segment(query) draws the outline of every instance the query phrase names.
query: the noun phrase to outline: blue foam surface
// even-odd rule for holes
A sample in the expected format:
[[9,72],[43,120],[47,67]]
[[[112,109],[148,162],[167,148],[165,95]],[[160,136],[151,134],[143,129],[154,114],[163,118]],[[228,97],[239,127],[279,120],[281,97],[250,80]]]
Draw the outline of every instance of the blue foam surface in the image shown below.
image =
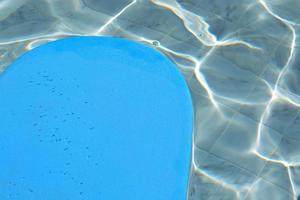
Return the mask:
[[185,200],[189,169],[192,132],[192,103],[186,84],[174,65],[159,53],[148,47],[125,40],[113,38],[77,37],[52,42],[32,50],[13,63],[5,73],[0,76],[0,170],[0,199],[33,200],[103,199],[108,200],[124,199],[133,200]]

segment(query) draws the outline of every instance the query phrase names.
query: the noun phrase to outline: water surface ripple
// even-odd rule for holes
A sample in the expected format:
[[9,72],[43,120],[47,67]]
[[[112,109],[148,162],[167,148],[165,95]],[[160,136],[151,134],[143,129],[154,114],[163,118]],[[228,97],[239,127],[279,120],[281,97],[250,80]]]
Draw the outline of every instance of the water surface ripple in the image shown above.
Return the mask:
[[300,2],[296,0],[177,0],[117,0],[113,2],[106,0],[38,0],[1,0],[0,5],[0,67],[2,71],[14,60],[27,51],[47,42],[74,35],[112,36],[126,38],[152,46],[164,54],[175,63],[186,79],[193,99],[194,109],[194,128],[191,167],[187,199],[192,200],[262,200],[266,199],[279,200],[297,200],[300,192],[300,77],[300,41],[297,36],[300,32]]

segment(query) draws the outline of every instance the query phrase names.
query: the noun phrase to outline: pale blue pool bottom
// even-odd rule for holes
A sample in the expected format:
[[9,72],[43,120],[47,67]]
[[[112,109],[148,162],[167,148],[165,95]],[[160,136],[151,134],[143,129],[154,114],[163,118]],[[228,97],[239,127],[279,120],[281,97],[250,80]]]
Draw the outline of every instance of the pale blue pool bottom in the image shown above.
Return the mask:
[[0,134],[0,161],[1,165],[0,182],[0,198],[4,200],[9,199],[24,200],[90,199],[167,200],[182,200],[186,197],[192,137],[192,107],[191,98],[183,78],[172,63],[159,53],[148,47],[125,40],[113,38],[80,37],[65,39],[47,44],[28,53],[15,62],[0,78],[0,115],[1,119]]

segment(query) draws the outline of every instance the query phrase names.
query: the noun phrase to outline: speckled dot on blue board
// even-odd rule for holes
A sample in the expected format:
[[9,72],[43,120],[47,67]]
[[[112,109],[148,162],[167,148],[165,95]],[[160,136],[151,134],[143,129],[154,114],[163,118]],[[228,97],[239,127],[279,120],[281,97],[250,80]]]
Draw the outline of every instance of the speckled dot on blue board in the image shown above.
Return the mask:
[[192,103],[186,84],[174,65],[157,51],[145,46],[125,40],[113,38],[78,37],[60,40],[41,46],[26,54],[12,64],[6,72],[0,76],[0,116],[1,120],[0,133],[0,161],[1,165],[0,182],[0,198],[4,200],[8,199],[23,200],[91,199],[166,200],[185,200],[188,179],[192,131]]

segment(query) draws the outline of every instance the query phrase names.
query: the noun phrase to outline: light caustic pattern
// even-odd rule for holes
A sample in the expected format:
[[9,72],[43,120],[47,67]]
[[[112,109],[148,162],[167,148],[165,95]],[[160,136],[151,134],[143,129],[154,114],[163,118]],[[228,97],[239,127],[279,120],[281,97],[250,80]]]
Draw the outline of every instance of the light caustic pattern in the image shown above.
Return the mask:
[[1,0],[0,5],[0,67],[2,71],[15,59],[23,53],[47,42],[74,35],[114,36],[126,38],[143,43],[159,50],[175,63],[186,79],[193,99],[194,113],[194,128],[191,167],[187,200],[233,200],[237,199],[254,200],[297,200],[300,193],[300,63],[299,40],[297,36],[300,31],[300,4],[298,0],[177,0],[118,0],[113,2],[106,0],[71,0],[67,1],[53,0]]

